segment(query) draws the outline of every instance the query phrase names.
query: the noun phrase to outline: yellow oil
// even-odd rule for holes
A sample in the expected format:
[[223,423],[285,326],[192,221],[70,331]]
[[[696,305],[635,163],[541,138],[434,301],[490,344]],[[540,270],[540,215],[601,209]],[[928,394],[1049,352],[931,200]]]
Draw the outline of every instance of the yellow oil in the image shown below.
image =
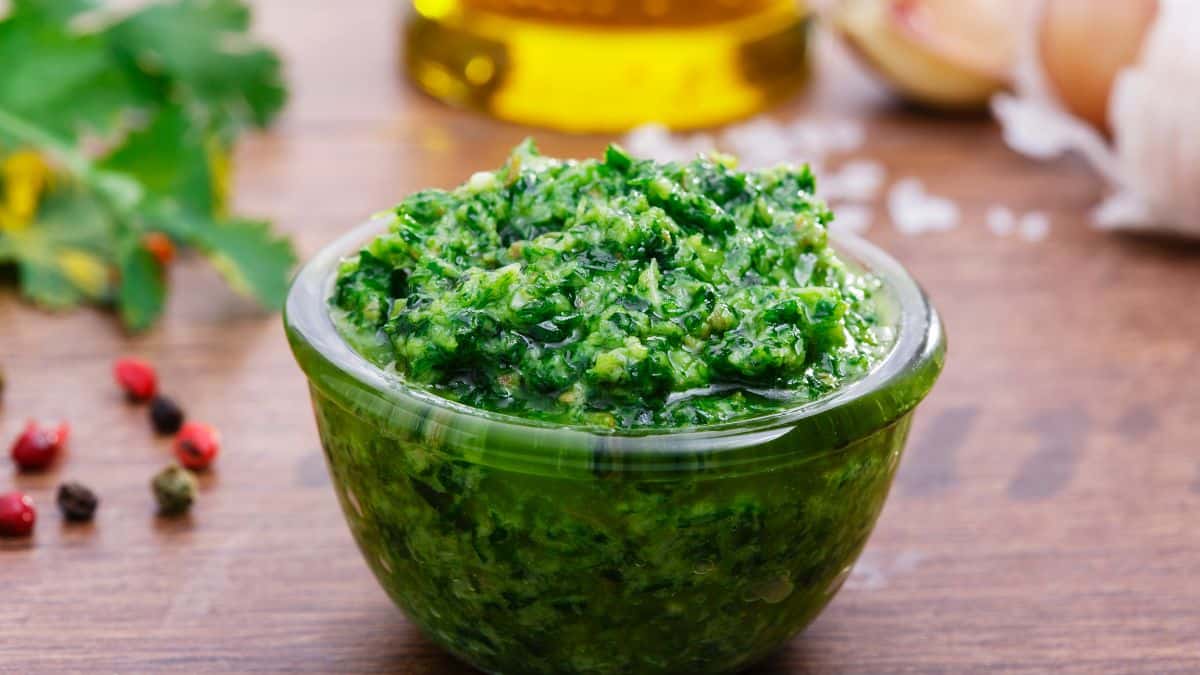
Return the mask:
[[618,132],[652,121],[680,129],[710,126],[748,116],[796,90],[807,77],[807,11],[795,0],[415,0],[407,23],[406,68],[418,86],[433,96],[453,104],[478,109],[505,120],[575,132]]

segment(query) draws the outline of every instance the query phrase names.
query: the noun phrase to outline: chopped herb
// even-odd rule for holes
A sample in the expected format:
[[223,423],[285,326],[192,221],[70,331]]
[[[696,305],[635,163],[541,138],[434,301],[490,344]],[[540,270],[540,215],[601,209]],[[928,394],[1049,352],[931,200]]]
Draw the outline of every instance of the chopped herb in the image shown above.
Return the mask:
[[602,160],[566,161],[542,157],[528,141],[497,172],[478,174],[457,190],[418,192],[396,207],[390,229],[342,265],[332,301],[343,332],[379,365],[394,365],[407,381],[473,407],[564,423],[631,428],[703,425],[737,419],[820,398],[870,370],[890,346],[890,328],[882,324],[875,296],[881,282],[848,266],[825,240],[831,212],[813,196],[814,178],[807,168],[782,167],[758,172],[741,172],[725,157],[703,158],[683,164],[635,159],[614,145]]

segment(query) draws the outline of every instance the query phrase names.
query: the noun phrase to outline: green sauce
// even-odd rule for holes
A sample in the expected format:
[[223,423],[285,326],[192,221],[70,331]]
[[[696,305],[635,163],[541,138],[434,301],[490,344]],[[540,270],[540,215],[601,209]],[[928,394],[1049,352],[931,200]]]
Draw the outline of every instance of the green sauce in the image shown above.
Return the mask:
[[[763,657],[808,624],[833,596],[863,546],[880,511],[909,426],[909,416],[832,451],[809,434],[793,433],[737,450],[738,455],[790,456],[756,472],[722,467],[719,453],[706,454],[650,479],[616,467],[597,450],[594,471],[581,475],[565,460],[564,476],[492,467],[500,455],[531,448],[497,441],[487,427],[466,429],[390,407],[362,408],[313,388],[318,424],[343,508],[364,557],[388,593],[427,637],[488,673],[507,675],[696,675],[732,672]],[[891,398],[876,400],[876,409],[895,412]]]
[[543,157],[526,141],[498,171],[478,174],[454,191],[427,190],[411,196],[396,207],[390,229],[341,266],[332,302],[338,328],[370,361],[394,369],[411,384],[472,407],[565,424],[622,429],[688,427],[746,418],[820,398],[868,372],[889,349],[894,334],[877,301],[881,282],[848,266],[826,242],[831,213],[814,195],[814,178],[807,167],[741,172],[726,157],[702,158],[683,164],[638,160],[611,146],[602,160],[564,161]]
[[[328,279],[330,261],[305,270],[288,310],[288,337],[309,380],[322,443],[350,529],[382,586],[427,637],[487,672],[505,675],[692,675],[732,672],[763,657],[808,624],[835,595],[876,522],[904,445],[913,412],[941,370],[945,342],[936,316],[905,277],[876,278],[846,264],[825,242],[830,212],[813,197],[813,177],[806,168],[740,173],[719,157],[679,165],[635,160],[613,147],[602,161],[569,162],[542,158],[527,143],[499,171],[477,175],[459,189],[416,193],[395,209],[389,230],[340,266],[329,311],[339,331],[358,352],[400,377],[407,387],[350,367],[303,310],[326,300],[313,279]],[[747,419],[825,396],[876,367],[902,331],[906,351],[873,384],[811,414]],[[556,423],[536,425],[445,404],[424,391],[480,408]],[[716,430],[699,425],[740,420]]]

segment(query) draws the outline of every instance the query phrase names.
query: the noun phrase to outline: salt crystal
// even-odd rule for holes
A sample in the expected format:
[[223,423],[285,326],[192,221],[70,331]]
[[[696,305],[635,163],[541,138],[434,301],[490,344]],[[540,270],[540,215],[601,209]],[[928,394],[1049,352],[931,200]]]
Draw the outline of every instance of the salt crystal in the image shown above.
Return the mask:
[[992,102],[992,110],[1001,122],[1004,140],[1013,149],[1034,158],[1047,159],[1059,156],[1071,148],[1078,132],[1062,113],[1048,106],[1030,103],[1012,96],[1002,94],[995,97]]
[[668,128],[659,124],[647,124],[634,129],[626,135],[623,143],[633,154],[663,161],[684,161],[694,158],[697,154],[713,152],[717,146],[739,157],[743,166],[751,169],[777,165],[782,163],[819,162],[832,153],[845,153],[861,148],[866,138],[863,123],[853,120],[838,120],[826,121],[802,118],[784,124],[768,117],[759,117],[726,128],[717,140],[703,134],[689,136],[672,134]]
[[988,228],[992,233],[998,236],[1008,236],[1016,232],[1024,241],[1035,242],[1042,241],[1048,236],[1050,228],[1050,219],[1046,213],[1038,211],[1032,211],[1019,216],[1008,207],[1000,205],[994,205],[988,209],[985,215],[985,221]]
[[862,123],[850,120],[824,121],[804,118],[800,118],[784,124],[767,117],[759,117],[727,128],[721,136],[719,145],[740,158],[742,165],[751,169],[778,165],[784,163],[819,162],[832,152],[846,152],[860,147],[866,138]]
[[715,149],[715,144],[711,136],[700,134],[689,136],[672,134],[667,127],[657,124],[648,124],[636,128],[626,135],[623,143],[628,150],[635,155],[654,159],[658,161],[687,161],[693,159],[698,155],[712,153]]
[[778,123],[768,118],[756,118],[742,124],[729,127],[722,136],[722,145],[741,160],[741,164],[747,168],[760,168],[794,160],[794,150],[783,127]]
[[854,204],[841,204],[834,207],[835,218],[830,227],[830,231],[835,233],[844,232],[859,234],[866,232],[870,227],[874,217],[872,207]]
[[651,123],[639,126],[630,131],[625,138],[625,144],[631,148],[636,147],[655,146],[659,146],[671,140],[671,133],[668,128],[660,124]]
[[887,203],[889,215],[893,223],[903,234],[917,234],[923,229],[922,222],[914,214],[915,205],[920,201],[920,197],[924,190],[923,186],[919,180],[911,178],[904,178],[894,184],[888,194]]
[[954,229],[959,224],[960,214],[958,206],[949,200],[931,197],[924,206],[925,210],[926,228],[930,231],[940,232]]
[[880,163],[872,160],[852,160],[842,165],[839,171],[823,175],[818,184],[822,198],[830,200],[846,199],[851,201],[866,202],[875,199],[886,178],[886,171]]
[[865,143],[865,131],[861,123],[853,120],[844,119],[835,121],[830,131],[831,139],[830,144],[833,151],[840,152],[850,152],[858,149]]
[[992,233],[998,236],[1007,236],[1013,233],[1016,228],[1017,218],[1011,209],[1004,206],[996,205],[989,208],[986,213],[985,218],[987,226]]
[[931,232],[947,231],[956,228],[960,221],[960,212],[958,206],[950,200],[928,194],[920,180],[913,178],[905,178],[895,183],[888,194],[888,205],[889,215],[893,223],[900,232],[907,235],[915,235]]
[[834,153],[846,153],[860,148],[865,141],[865,131],[862,123],[854,120],[843,120],[824,121],[812,119],[800,118],[786,126],[787,136],[795,147],[807,156],[823,156]]
[[1018,229],[1021,237],[1027,241],[1034,242],[1042,241],[1048,236],[1050,228],[1050,220],[1047,214],[1037,211],[1033,211],[1028,213],[1021,217],[1018,225]]
[[816,122],[802,119],[795,122],[788,126],[786,139],[796,151],[802,153],[807,157],[815,157],[822,158],[829,152],[831,136],[826,128]]

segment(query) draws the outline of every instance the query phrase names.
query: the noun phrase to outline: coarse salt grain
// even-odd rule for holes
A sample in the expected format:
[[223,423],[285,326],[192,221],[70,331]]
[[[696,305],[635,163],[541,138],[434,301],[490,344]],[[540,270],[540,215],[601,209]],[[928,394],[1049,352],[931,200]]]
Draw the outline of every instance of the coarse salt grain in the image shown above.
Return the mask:
[[689,161],[698,155],[712,153],[715,149],[715,144],[711,136],[704,134],[696,134],[688,136],[674,135],[666,126],[655,124],[647,124],[632,130],[623,141],[626,148],[635,155],[650,158],[660,162],[675,161]]
[[862,147],[866,139],[865,129],[861,123],[855,120],[847,119],[833,121],[831,129],[830,149],[837,152],[851,152]]
[[869,229],[874,218],[873,210],[869,206],[854,204],[838,204],[834,209],[835,217],[829,228],[832,233],[847,232],[855,234],[862,234]]
[[960,211],[958,206],[951,200],[928,194],[920,180],[913,178],[905,178],[895,182],[888,195],[888,207],[889,215],[897,230],[906,235],[917,235],[929,232],[947,231],[956,228],[960,221]]
[[989,230],[997,236],[1006,237],[1015,233],[1022,239],[1029,242],[1040,242],[1048,237],[1051,225],[1049,217],[1045,212],[1033,211],[1020,215],[1016,214],[1011,208],[1000,205],[994,205],[988,209],[985,215],[985,221]]
[[749,169],[760,168],[795,161],[801,156],[807,161],[821,158],[807,153],[795,143],[782,125],[770,119],[761,118],[728,128],[721,137],[721,146],[739,158],[741,164]]
[[1022,238],[1027,241],[1034,242],[1042,241],[1048,236],[1050,228],[1050,219],[1046,213],[1038,211],[1032,211],[1022,216],[1018,224],[1018,230]]
[[837,172],[828,172],[821,176],[818,187],[822,197],[829,200],[847,200],[859,202],[868,202],[874,200],[886,179],[886,171],[880,163],[872,160],[861,159],[848,161]]
[[855,120],[818,120],[801,118],[785,124],[768,117],[759,117],[726,128],[716,140],[704,134],[674,134],[662,124],[650,124],[637,127],[625,136],[623,143],[633,154],[661,161],[687,161],[702,153],[710,153],[719,148],[738,157],[742,167],[753,169],[792,163],[820,164],[828,154],[850,152],[861,147],[865,141],[866,133],[862,123]]
[[[818,183],[821,197],[836,204],[837,217],[831,230],[859,233],[866,231],[874,219],[873,209],[860,203],[873,201],[887,180],[887,172],[879,162],[868,159],[852,159],[842,164],[839,170],[825,174],[821,166],[829,154],[852,152],[860,148],[866,139],[864,126],[856,120],[820,120],[801,118],[784,124],[768,117],[759,117],[724,129],[718,140],[706,134],[674,134],[667,127],[657,124],[644,125],[629,132],[622,143],[634,154],[662,161],[688,161],[701,154],[710,154],[720,149],[737,156],[742,166],[749,169],[807,162],[821,178]],[[892,185],[887,196],[888,213],[897,230],[906,235],[950,231],[961,223],[960,207],[953,201],[927,193],[922,182],[914,178],[903,178]],[[1008,206],[992,205],[985,213],[986,227],[997,236],[1009,236],[1015,233],[1025,241],[1038,242],[1048,237],[1051,223],[1046,213],[1034,211],[1019,216]]]
[[1016,228],[1017,218],[1011,209],[1004,206],[997,205],[989,208],[986,213],[985,218],[986,224],[989,230],[994,234],[998,236],[1007,236],[1012,234]]
[[814,156],[823,156],[834,153],[846,153],[860,148],[865,141],[865,130],[860,122],[853,120],[835,120],[829,121],[801,118],[789,123],[785,129],[786,136],[796,148]]

